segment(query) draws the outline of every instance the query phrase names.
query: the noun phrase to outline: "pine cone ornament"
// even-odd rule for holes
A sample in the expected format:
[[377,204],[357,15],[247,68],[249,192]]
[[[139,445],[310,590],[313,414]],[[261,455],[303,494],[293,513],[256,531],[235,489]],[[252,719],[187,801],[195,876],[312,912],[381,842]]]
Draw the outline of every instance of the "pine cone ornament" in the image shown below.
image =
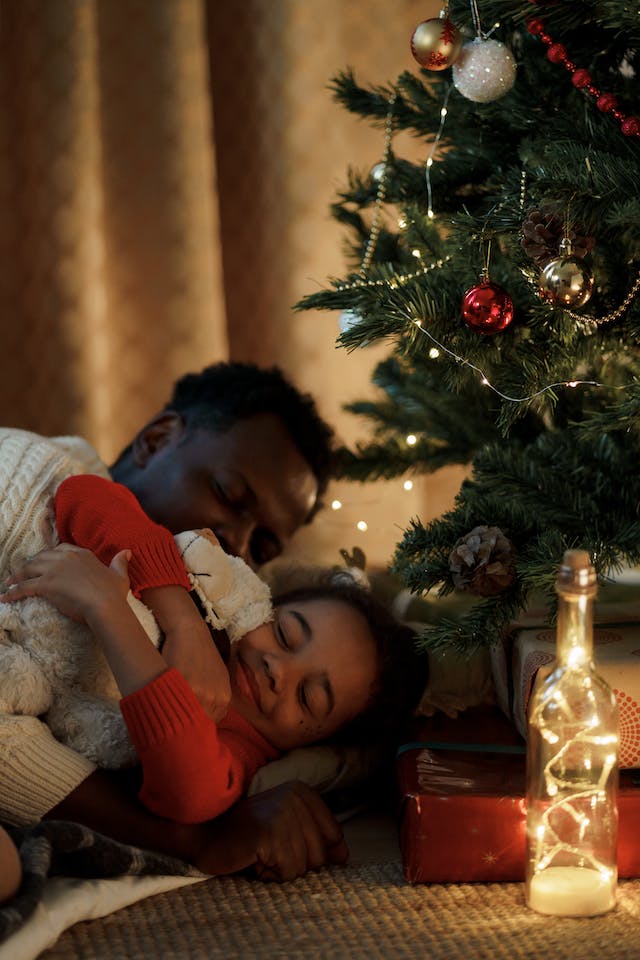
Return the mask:
[[514,547],[498,527],[482,525],[475,527],[467,534],[456,542],[449,556],[449,565],[455,587],[460,590],[486,597],[499,595],[516,579]]
[[566,236],[571,241],[572,255],[582,258],[593,249],[595,242],[595,237],[581,235],[579,228],[572,227],[565,233],[563,220],[559,216],[543,206],[538,210],[530,210],[522,227],[523,238],[521,244],[526,254],[542,267],[558,256],[561,240]]

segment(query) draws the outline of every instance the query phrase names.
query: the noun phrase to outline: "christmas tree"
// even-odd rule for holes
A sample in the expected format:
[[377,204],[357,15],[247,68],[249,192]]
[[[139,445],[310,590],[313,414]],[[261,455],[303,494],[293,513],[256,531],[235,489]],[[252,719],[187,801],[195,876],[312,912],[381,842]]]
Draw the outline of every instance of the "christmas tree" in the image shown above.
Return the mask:
[[[464,650],[489,642],[541,591],[552,606],[554,577],[565,548],[587,548],[602,580],[640,559],[640,93],[636,72],[640,59],[640,12],[629,1],[455,0],[436,18],[417,24],[407,51],[408,69],[394,82],[379,86],[360,85],[348,70],[333,81],[335,96],[344,107],[380,128],[382,161],[369,171],[352,170],[332,212],[346,228],[348,273],[302,301],[299,308],[340,309],[348,320],[338,341],[348,350],[384,339],[392,342],[391,354],[374,371],[377,399],[348,406],[366,425],[366,436],[356,448],[341,450],[339,475],[358,481],[436,470],[446,464],[471,464],[452,510],[428,524],[415,517],[398,544],[390,567],[415,594],[463,592],[473,600],[463,617],[441,623],[424,634],[424,645],[454,644]],[[394,137],[406,130],[425,147],[419,163],[395,154]]]

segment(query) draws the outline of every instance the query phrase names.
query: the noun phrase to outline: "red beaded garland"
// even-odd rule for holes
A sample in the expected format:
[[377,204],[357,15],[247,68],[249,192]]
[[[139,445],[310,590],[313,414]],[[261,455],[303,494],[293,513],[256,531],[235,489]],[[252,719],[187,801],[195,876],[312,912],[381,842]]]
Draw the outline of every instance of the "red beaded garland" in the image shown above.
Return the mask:
[[563,44],[557,43],[553,43],[549,48],[547,52],[547,58],[553,63],[564,63],[568,58],[567,51]]
[[575,70],[572,76],[572,84],[578,89],[588,88],[591,85],[592,79],[588,71],[583,68]]
[[636,136],[640,135],[640,121],[634,116],[626,118],[621,124],[622,133],[626,136]]
[[610,113],[620,124],[623,135],[628,136],[640,136],[640,120],[634,116],[627,116],[617,108],[617,101],[614,95],[602,91],[592,83],[591,75],[586,69],[577,67],[569,58],[566,49],[563,44],[555,42],[545,31],[544,24],[541,18],[537,17],[527,18],[526,26],[529,33],[534,36],[538,36],[548,47],[547,56],[550,62],[563,65],[572,76],[572,83],[577,89],[581,89],[595,98],[597,107],[601,112]]
[[599,110],[603,112],[609,112],[617,107],[617,99],[612,93],[604,93],[599,96],[596,103]]

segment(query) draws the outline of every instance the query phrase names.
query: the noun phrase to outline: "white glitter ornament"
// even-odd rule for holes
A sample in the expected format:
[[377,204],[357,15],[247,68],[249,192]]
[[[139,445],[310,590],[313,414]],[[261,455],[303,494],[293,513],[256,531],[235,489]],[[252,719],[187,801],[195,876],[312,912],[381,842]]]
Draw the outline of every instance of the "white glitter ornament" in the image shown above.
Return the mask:
[[508,92],[515,82],[516,63],[511,51],[499,41],[479,37],[463,46],[457,61],[452,67],[453,83],[457,90],[468,99],[475,102],[484,103],[494,101]]

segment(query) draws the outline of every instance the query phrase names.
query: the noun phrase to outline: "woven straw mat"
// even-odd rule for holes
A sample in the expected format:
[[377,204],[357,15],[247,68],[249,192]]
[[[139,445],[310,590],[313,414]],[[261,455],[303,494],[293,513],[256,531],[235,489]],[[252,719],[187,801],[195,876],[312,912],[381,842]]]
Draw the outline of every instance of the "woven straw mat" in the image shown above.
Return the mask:
[[397,862],[321,870],[289,884],[267,884],[238,877],[219,878],[151,897],[100,920],[79,923],[64,933],[55,946],[41,955],[41,960],[93,960],[145,960],[155,958],[223,960],[289,960],[293,958],[339,960],[388,958],[484,960],[548,960],[553,957],[587,960],[606,958],[640,958],[640,881],[620,882],[617,909],[608,915],[586,919],[548,918],[525,909],[522,884],[479,884],[411,885],[405,882]]

